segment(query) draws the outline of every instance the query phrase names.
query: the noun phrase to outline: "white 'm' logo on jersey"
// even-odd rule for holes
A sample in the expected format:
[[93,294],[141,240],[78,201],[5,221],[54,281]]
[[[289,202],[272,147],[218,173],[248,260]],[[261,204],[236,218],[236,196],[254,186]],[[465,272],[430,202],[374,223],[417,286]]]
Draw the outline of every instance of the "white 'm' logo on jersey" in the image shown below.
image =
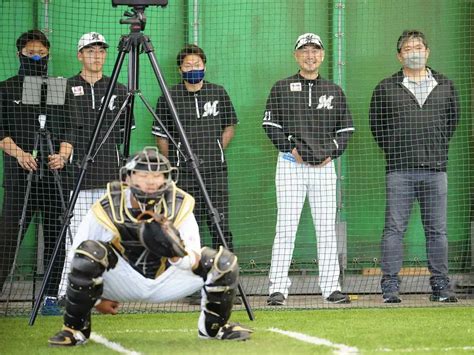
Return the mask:
[[317,109],[320,109],[325,108],[329,110],[333,109],[332,102],[332,101],[334,97],[332,95],[328,97],[325,95],[323,95],[319,97],[319,103],[317,107]]
[[[115,110],[116,106],[115,105],[115,100],[117,97],[117,95],[112,95],[112,96],[109,103],[108,107],[110,111],[111,111]],[[103,104],[105,97],[102,97],[101,101],[101,105]]]
[[203,117],[206,117],[211,115],[215,117],[216,116],[220,113],[219,112],[217,108],[219,101],[217,100],[213,102],[206,102],[206,104],[204,106],[204,110]]

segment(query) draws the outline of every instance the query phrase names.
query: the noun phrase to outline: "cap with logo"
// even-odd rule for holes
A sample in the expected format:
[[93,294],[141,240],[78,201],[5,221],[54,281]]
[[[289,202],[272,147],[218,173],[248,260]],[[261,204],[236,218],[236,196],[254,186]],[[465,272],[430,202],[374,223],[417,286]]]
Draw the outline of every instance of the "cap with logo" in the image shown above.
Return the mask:
[[104,36],[99,33],[95,32],[91,32],[83,35],[81,37],[78,43],[77,50],[80,51],[85,47],[93,45],[100,45],[105,48],[108,48],[109,46],[106,41]]
[[295,43],[295,50],[297,50],[306,45],[311,44],[315,45],[321,48],[322,49],[324,49],[324,47],[320,37],[317,35],[313,33],[307,33],[300,35],[297,39]]

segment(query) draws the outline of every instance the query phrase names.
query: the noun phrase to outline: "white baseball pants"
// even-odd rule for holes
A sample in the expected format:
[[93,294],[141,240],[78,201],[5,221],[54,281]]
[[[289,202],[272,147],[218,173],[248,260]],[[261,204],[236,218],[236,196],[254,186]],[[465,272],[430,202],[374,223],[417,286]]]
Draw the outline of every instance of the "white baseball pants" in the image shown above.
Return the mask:
[[336,175],[333,161],[323,167],[316,167],[304,164],[300,164],[285,159],[284,153],[280,153],[278,158],[275,178],[278,210],[275,239],[273,244],[271,265],[269,275],[270,283],[269,294],[280,291],[287,299],[291,280],[287,277],[293,253],[296,234],[305,200],[308,195],[312,217],[316,232],[317,252],[319,263],[319,286],[325,299],[334,291],[341,290],[338,281],[340,270],[337,252],[337,242],[335,229],[336,207]]

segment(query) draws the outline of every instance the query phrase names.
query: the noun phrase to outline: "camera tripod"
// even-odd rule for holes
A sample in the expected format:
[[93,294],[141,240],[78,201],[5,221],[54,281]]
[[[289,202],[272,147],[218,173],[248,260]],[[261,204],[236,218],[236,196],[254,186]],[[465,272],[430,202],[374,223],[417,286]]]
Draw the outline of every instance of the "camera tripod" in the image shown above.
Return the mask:
[[[120,24],[130,24],[130,34],[121,37],[118,49],[119,53],[114,66],[102,105],[100,109],[88,147],[88,151],[82,162],[76,184],[72,193],[59,238],[56,244],[43,280],[39,294],[35,301],[28,325],[34,324],[52,270],[54,259],[56,258],[72,214],[89,164],[95,155],[94,151],[105,116],[106,110],[111,99],[126,55],[129,54],[128,79],[128,94],[123,105],[114,120],[113,125],[117,122],[119,116],[126,108],[126,116],[123,147],[123,156],[128,158],[129,154],[133,111],[135,99],[135,95],[139,96],[147,109],[169,137],[169,133],[159,119],[151,106],[139,91],[138,80],[139,55],[141,51],[147,54],[154,73],[167,103],[172,117],[181,139],[185,152],[177,148],[191,168],[200,187],[211,218],[216,228],[222,245],[228,250],[228,246],[219,223],[220,219],[218,212],[213,206],[198,167],[198,163],[190,145],[183,127],[179,119],[177,111],[168,89],[155,55],[153,46],[149,38],[142,33],[146,23],[145,11],[146,6],[134,6],[131,12],[127,11],[123,14],[129,18],[120,20]],[[246,295],[240,283],[238,289],[250,320],[254,320],[254,316]],[[174,139],[169,140],[178,148]],[[112,130],[109,128],[108,133]]]
[[[45,174],[44,171],[44,167],[40,165],[39,168],[39,173],[32,170],[28,173],[26,181],[27,183],[21,215],[19,222],[19,228],[15,253],[12,266],[9,277],[9,283],[10,285],[6,303],[6,313],[8,312],[9,304],[13,287],[13,278],[17,265],[18,256],[22,239],[26,228],[27,213],[31,196],[33,180],[36,177],[42,178]],[[40,129],[35,133],[35,137],[32,155],[36,159],[39,151],[41,157],[43,158],[47,156],[43,151],[45,142],[49,155],[55,154],[51,138],[51,133],[45,128],[46,124],[46,115],[40,114],[38,118]],[[57,170],[51,169],[63,212],[67,210],[61,179]],[[46,105],[46,94],[47,88],[46,83],[43,83],[41,89],[41,107],[44,112]],[[72,240],[72,235],[69,227],[67,224],[67,230],[70,240]],[[34,277],[33,286],[33,300],[35,295],[35,279]]]

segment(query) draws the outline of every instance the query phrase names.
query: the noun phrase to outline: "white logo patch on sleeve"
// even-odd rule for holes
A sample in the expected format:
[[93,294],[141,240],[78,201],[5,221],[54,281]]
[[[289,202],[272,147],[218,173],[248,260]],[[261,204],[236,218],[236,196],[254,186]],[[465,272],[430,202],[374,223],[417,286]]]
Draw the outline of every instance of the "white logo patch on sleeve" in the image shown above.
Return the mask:
[[263,121],[271,121],[271,111],[265,111]]

